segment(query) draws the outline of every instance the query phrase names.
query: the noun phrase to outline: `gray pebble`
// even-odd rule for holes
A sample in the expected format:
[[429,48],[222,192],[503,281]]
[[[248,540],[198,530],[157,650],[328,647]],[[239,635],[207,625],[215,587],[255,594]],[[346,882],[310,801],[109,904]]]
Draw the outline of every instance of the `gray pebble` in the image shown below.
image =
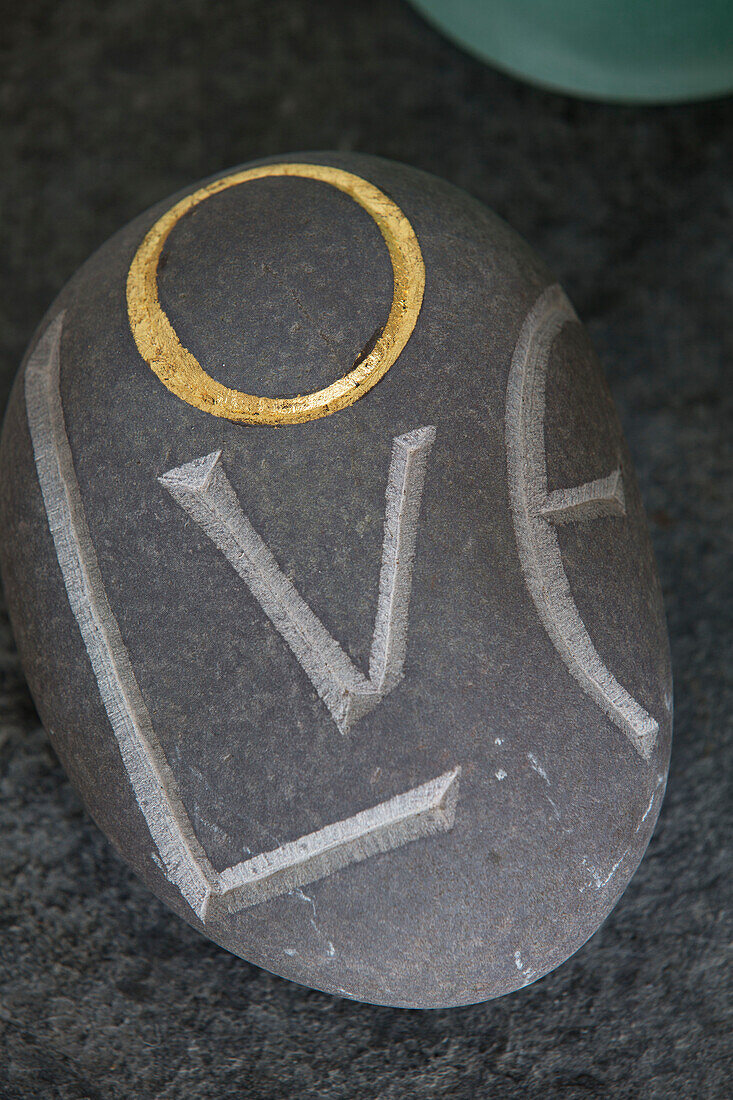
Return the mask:
[[596,930],[623,892],[649,841],[663,797],[671,740],[672,685],[661,595],[634,472],[602,371],[566,297],[524,242],[485,208],[445,182],[381,159],[316,153],[248,166],[170,198],[130,224],[90,259],[62,292],[39,329],[12,392],[0,450],[1,566],[16,639],[38,710],[64,765],[92,815],[130,865],[170,907],[223,947],[280,975],[329,992],[381,1004],[427,1008],[483,1001],[525,986],[560,964]]

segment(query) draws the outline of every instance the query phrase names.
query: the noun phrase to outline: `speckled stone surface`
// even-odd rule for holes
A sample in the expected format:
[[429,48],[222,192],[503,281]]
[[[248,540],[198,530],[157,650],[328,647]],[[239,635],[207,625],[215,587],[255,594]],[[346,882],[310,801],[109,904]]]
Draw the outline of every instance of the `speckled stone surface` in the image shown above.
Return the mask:
[[[125,288],[133,254],[172,200],[139,218],[94,255],[57,299],[30,350],[10,400],[0,452],[3,579],[16,638],[36,705],[62,761],[95,819],[135,870],[179,913],[241,957],[316,988],[380,1004],[425,1008],[474,1003],[524,987],[564,961],[600,925],[638,865],[661,807],[670,748],[672,685],[661,597],[634,473],[600,368],[567,299],[521,240],[474,200],[435,178],[376,158],[304,153],[297,161],[335,168],[380,189],[407,218],[419,243],[426,290],[408,344],[382,379],[348,407],[296,425],[239,424],[193,405],[162,385],[135,345]],[[157,282],[160,303],[182,343],[222,382],[258,396],[310,392],[345,374],[381,330],[393,296],[389,256],[376,224],[354,200],[322,181],[266,176],[214,194],[181,219],[164,245]]]
[[208,942],[164,908],[126,868],[81,808],[37,724],[9,637],[4,642],[2,756],[2,1090],[11,1097],[64,1096],[338,1096],[726,1096],[730,1054],[726,773],[730,749],[730,396],[726,365],[730,360],[730,103],[660,111],[606,109],[541,95],[494,74],[452,49],[397,3],[318,6],[284,3],[215,11],[186,3],[108,5],[103,13],[81,3],[18,9],[7,27],[14,54],[6,69],[4,128],[4,265],[1,334],[5,393],[38,320],[68,277],[97,245],[147,205],[212,170],[286,149],[335,147],[370,150],[421,166],[469,189],[521,231],[565,284],[601,355],[640,476],[665,593],[675,665],[675,741],[667,797],[648,853],[629,888],[599,932],[564,966],[521,992],[475,1008],[428,1013],[372,1008],[314,993],[250,967]]

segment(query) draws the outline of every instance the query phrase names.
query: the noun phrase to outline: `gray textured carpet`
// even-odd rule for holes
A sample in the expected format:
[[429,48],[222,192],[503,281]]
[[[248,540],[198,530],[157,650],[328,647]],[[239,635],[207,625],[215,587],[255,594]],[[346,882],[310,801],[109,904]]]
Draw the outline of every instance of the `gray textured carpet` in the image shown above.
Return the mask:
[[257,156],[292,150],[339,148],[379,153],[443,175],[486,201],[529,239],[563,281],[601,352],[624,421],[647,502],[668,609],[676,678],[676,738],[667,798],[648,855],[620,904],[591,942],[557,972],[520,993],[482,1007],[422,1014],[356,1005],[296,987],[226,955],[166,911],[128,871],[88,820],[37,724],[4,617],[0,671],[0,1098],[144,1098],[455,1098],[728,1097],[731,1093],[730,918],[729,793],[733,710],[731,537],[733,474],[731,365],[733,358],[733,101],[664,109],[616,108],[577,102],[532,90],[486,69],[445,42],[398,0],[208,0],[34,0],[4,7],[1,38],[0,399],[3,403],[25,343],[54,294],[94,247],[141,209],[192,180]]

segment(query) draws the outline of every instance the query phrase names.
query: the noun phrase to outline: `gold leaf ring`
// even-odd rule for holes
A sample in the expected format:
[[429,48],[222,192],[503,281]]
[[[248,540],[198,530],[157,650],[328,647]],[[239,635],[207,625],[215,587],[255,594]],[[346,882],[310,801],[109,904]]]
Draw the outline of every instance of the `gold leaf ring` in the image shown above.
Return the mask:
[[[249,168],[216,180],[180,200],[153,225],[136,252],[128,273],[127,300],[130,325],[139,352],[165,386],[184,401],[213,415],[248,424],[284,425],[306,422],[330,414],[351,405],[376,384],[396,361],[413,332],[421,308],[425,283],[425,270],[421,252],[413,227],[396,204],[375,186],[352,173],[329,166],[295,163],[286,163]],[[325,388],[300,396],[270,398],[250,395],[217,382],[202,367],[194,355],[182,345],[159,301],[157,282],[158,263],[167,238],[181,218],[204,200],[226,189],[255,180],[276,176],[307,178],[328,184],[347,194],[372,217],[387,245],[393,270],[393,300],[387,321],[373,348],[357,362],[349,372]]]

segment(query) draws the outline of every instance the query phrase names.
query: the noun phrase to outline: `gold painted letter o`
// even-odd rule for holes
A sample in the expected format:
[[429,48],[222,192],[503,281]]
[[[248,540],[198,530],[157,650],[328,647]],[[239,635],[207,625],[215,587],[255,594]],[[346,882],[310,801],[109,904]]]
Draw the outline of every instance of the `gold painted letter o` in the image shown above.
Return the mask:
[[[286,425],[305,422],[333,413],[355,402],[380,380],[398,358],[410,338],[420,312],[425,284],[425,269],[418,241],[409,221],[393,201],[373,185],[352,173],[329,166],[293,163],[283,163],[246,169],[212,182],[179,201],[152,226],[134,256],[127,278],[127,302],[130,325],[139,353],[168,389],[186,402],[213,415],[248,424]],[[268,398],[244,393],[220,384],[203,369],[193,354],[181,344],[158,298],[157,278],[158,262],[168,236],[181,218],[202,201],[230,187],[273,176],[307,178],[328,184],[347,194],[371,216],[386,242],[393,270],[393,299],[388,319],[374,347],[347,374],[323,389],[291,398]]]

